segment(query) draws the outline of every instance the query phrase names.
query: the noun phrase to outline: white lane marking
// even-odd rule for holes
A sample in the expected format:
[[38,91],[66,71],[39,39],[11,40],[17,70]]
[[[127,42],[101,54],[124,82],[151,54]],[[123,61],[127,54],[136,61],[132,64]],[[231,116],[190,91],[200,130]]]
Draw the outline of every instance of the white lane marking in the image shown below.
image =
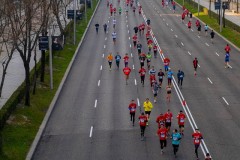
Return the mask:
[[173,31],[173,29],[170,30]]
[[130,43],[130,47],[131,49],[131,45]]
[[182,46],[184,46],[184,45],[181,41]]
[[227,66],[230,67],[232,70],[232,66],[230,65]]
[[213,83],[210,79],[209,77],[208,79],[211,84],[213,84]]
[[140,107],[140,103],[139,98],[137,98],[137,102],[139,107]]
[[208,43],[204,43],[208,46],[210,45]]
[[103,53],[102,58],[104,58],[104,54]]
[[102,70],[102,64],[100,67],[100,70]]
[[198,64],[199,69],[200,67],[200,65]]
[[108,32],[109,31],[105,32],[108,33]]
[[190,30],[193,32],[193,29]]
[[106,45],[104,45],[104,50],[106,47]]
[[200,36],[197,37],[200,38]]
[[126,19],[126,24],[128,22]]
[[128,32],[129,34],[129,29]]
[[137,85],[137,82],[135,78],[135,85]]
[[130,41],[130,36],[129,39]]
[[100,79],[98,82],[98,86],[100,86]]
[[89,137],[91,138],[92,137],[93,127],[94,126],[91,126],[90,131]]
[[225,102],[228,106],[229,104],[225,98],[223,96],[222,98]]
[[165,24],[168,26],[168,23]]
[[157,13],[160,13],[158,10]]
[[175,35],[176,38],[179,36]]
[[191,54],[188,50],[188,54],[191,55]]
[[215,52],[218,57],[220,55],[216,52]]
[[133,69],[135,69],[134,66],[133,64]]
[[133,54],[131,52],[131,57],[133,57]]
[[126,17],[127,19],[127,16]]
[[[108,22],[109,24],[109,19]],[[110,18],[110,17],[109,16],[109,18]]]
[[128,24],[127,27],[128,29]]
[[107,37],[104,39],[107,40]]
[[165,21],[164,17],[163,20],[164,21]]
[[160,16],[161,17],[162,17],[161,13]]
[[97,98],[95,101],[94,108],[98,107],[97,106]]

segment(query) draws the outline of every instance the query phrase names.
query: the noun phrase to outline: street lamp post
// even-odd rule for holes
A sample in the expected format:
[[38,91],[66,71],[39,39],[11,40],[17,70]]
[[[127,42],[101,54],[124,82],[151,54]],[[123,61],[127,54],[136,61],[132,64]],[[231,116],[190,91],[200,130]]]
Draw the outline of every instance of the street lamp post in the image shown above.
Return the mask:
[[50,89],[53,89],[53,76],[52,61],[52,30],[50,27],[49,40],[49,64],[50,78]]
[[86,24],[87,22],[87,0],[85,0],[85,14]]
[[76,43],[76,0],[74,0],[74,46]]
[[220,14],[219,12],[220,16],[220,32],[222,32],[222,0],[220,0]]
[[200,4],[199,6],[200,1],[198,0],[198,16],[199,16]]

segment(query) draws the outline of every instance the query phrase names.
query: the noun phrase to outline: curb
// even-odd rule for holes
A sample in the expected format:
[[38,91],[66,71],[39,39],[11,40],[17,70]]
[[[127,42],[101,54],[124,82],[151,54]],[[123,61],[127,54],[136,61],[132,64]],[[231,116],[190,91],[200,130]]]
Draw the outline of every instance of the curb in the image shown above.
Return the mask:
[[74,62],[82,43],[84,40],[85,36],[88,31],[89,27],[96,12],[96,10],[97,10],[101,0],[98,0],[98,3],[94,11],[82,37],[75,52],[69,65],[68,66],[68,67],[61,82],[55,95],[45,116],[43,120],[41,125],[40,126],[37,134],[32,144],[31,145],[30,149],[26,157],[26,160],[31,160],[34,153],[37,147],[43,132],[49,119],[54,108],[56,102],[60,93],[67,78],[70,70],[71,70],[73,63]]
[[[236,48],[236,51],[237,49],[240,53],[240,48],[231,42],[223,36],[218,32],[210,27],[208,25],[209,29],[210,29],[214,31],[214,33],[215,33],[220,37],[226,41],[227,43],[231,45],[235,48]],[[194,18],[198,20],[203,24],[205,25],[206,23],[201,20],[197,17],[193,15]],[[180,4],[175,1],[176,3],[177,4],[182,7]]]

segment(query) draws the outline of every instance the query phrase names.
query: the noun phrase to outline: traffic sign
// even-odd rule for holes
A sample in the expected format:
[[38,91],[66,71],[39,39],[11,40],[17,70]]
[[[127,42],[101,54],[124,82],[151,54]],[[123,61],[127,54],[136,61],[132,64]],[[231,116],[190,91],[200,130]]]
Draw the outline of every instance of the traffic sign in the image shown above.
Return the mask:
[[[74,19],[74,10],[67,10],[67,18],[70,19]],[[83,15],[82,14],[80,11],[81,10],[76,10],[76,18],[77,20],[81,20]]]
[[215,10],[219,10],[221,5],[221,4],[222,3],[218,2],[213,3],[215,4]]
[[49,43],[48,36],[40,36],[39,39],[39,50],[48,50],[49,48]]

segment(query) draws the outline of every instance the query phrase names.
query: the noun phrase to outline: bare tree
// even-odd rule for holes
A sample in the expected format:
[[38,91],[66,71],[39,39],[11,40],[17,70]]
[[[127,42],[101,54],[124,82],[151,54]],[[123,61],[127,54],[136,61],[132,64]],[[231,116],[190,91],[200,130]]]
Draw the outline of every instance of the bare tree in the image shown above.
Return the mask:
[[[21,8],[20,15],[18,14],[19,10],[15,4],[10,1],[6,0],[6,14],[9,22],[9,26],[12,33],[12,38],[14,47],[16,47],[16,49],[20,55],[20,56],[23,61],[25,72],[25,105],[30,106],[30,64],[32,52],[34,49],[38,39],[40,33],[47,18],[43,18],[43,20],[39,17],[42,5],[46,2],[48,3],[50,1],[46,0],[22,0],[21,3]],[[50,3],[47,8],[49,9]],[[48,14],[47,14],[43,16],[48,16]]]

